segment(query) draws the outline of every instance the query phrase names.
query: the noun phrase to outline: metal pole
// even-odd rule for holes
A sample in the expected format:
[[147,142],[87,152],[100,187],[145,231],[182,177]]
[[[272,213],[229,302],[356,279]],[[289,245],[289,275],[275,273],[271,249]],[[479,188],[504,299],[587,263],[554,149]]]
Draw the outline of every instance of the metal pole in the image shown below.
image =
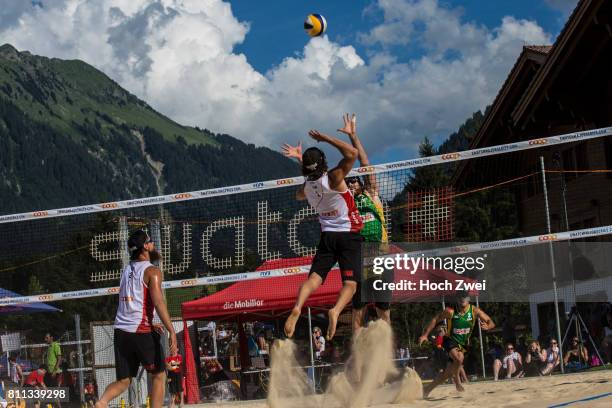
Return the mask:
[[82,348],[81,340],[80,317],[79,313],[74,315],[77,346],[78,365],[79,371],[78,370],[79,390],[81,404],[85,402],[84,395],[84,379],[83,370],[84,366]]
[[[483,379],[487,378],[486,377],[485,364],[484,351],[484,347],[482,333],[482,329],[480,325],[480,319],[478,319],[478,327],[479,335],[480,347],[481,359],[482,367]],[[476,307],[479,308],[479,299],[477,295],[476,298]]]
[[[551,267],[553,290],[555,311],[555,315],[560,359],[563,355],[561,333],[560,325],[559,308],[557,284],[556,272],[554,260],[554,250],[551,240],[548,244],[549,248],[549,252]],[[545,206],[547,229],[547,233],[551,234],[550,214],[545,171],[544,161],[544,157],[540,155],[540,163],[543,187],[543,191]],[[564,373],[564,366],[561,361],[561,372]]]
[[311,363],[312,377],[313,391],[316,392],[315,372],[314,363],[314,349],[312,331],[311,311],[310,307],[307,308],[308,314],[309,338],[310,339],[309,343],[310,347],[310,357]]

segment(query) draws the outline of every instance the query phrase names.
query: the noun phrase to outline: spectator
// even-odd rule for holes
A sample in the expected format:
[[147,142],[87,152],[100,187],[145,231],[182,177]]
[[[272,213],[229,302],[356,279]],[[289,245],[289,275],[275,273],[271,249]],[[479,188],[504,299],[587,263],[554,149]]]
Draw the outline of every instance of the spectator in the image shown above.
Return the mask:
[[557,341],[554,338],[550,340],[550,345],[548,349],[546,349],[546,365],[542,371],[542,375],[548,375],[552,373],[560,364],[560,360],[559,349]]
[[45,381],[48,386],[57,386],[57,379],[61,371],[61,362],[62,358],[61,350],[60,346],[58,342],[54,340],[54,336],[50,333],[47,333],[44,338],[44,340],[48,345],[46,353],[46,365],[48,368],[47,375]]
[[[47,368],[44,364],[39,366],[36,370],[32,371],[26,378],[24,382],[24,386],[39,389],[41,388],[46,389],[47,387],[44,380],[45,376],[47,372]],[[36,408],[40,408],[41,405],[39,400],[36,400],[33,406]]]
[[95,404],[96,400],[95,389],[94,385],[92,381],[88,381],[85,386],[84,389],[84,397],[87,407],[93,408]]
[[568,371],[578,371],[583,369],[588,368],[588,352],[585,346],[579,341],[578,337],[574,336],[571,341],[569,349],[566,353],[563,360],[565,366]]
[[24,378],[23,373],[21,367],[17,362],[15,357],[11,356],[9,359],[9,374],[11,382],[18,385],[22,386]]
[[525,356],[525,372],[526,376],[536,376],[543,375],[543,372],[546,367],[547,363],[547,352],[545,349],[541,349],[540,343],[536,340],[535,340],[530,343]]
[[519,377],[523,375],[522,368],[522,358],[520,354],[516,352],[512,343],[506,343],[506,353],[502,360],[496,359],[493,365],[494,376],[494,380],[497,381],[500,374],[504,377],[508,379],[515,377]]
[[167,373],[168,388],[170,396],[170,402],[169,407],[172,408],[178,403],[179,407],[182,408],[183,404],[183,383],[182,360],[182,355],[176,355],[174,356],[170,356],[165,358]]
[[224,340],[228,335],[224,327],[225,326],[219,326],[217,334],[217,339],[220,340]]
[[318,326],[313,329],[313,342],[315,354],[315,358],[319,361],[322,357],[322,353],[324,353],[325,349],[325,339],[322,335],[321,330]]
[[265,355],[269,355],[269,345],[267,341],[266,340],[265,335],[263,330],[260,330],[257,335],[257,343],[259,350],[260,354]]
[[47,373],[47,368],[44,364],[39,366],[36,370],[32,371],[24,380],[24,386],[28,387],[41,388],[48,388],[44,381],[45,374]]

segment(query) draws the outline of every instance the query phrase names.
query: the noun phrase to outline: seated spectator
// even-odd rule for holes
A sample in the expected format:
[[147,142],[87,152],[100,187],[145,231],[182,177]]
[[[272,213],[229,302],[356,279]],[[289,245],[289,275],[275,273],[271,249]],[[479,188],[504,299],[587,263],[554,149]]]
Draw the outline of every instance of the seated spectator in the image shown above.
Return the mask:
[[579,341],[578,337],[574,336],[570,343],[569,349],[566,353],[563,360],[565,366],[568,371],[577,371],[588,368],[588,352],[585,346]]
[[536,340],[535,340],[530,343],[526,352],[525,360],[524,369],[526,376],[537,376],[541,375],[546,367],[547,363],[547,352],[545,349],[541,349],[540,343]]
[[544,375],[549,375],[558,367],[560,363],[560,359],[558,343],[556,339],[550,339],[550,345],[548,349],[546,349],[546,366],[542,369],[541,374]]
[[494,361],[493,369],[494,373],[494,380],[497,381],[500,375],[505,378],[509,379],[513,377],[519,377],[523,375],[522,368],[522,358],[520,354],[514,350],[514,347],[512,343],[506,343],[506,353],[502,360],[498,359]]

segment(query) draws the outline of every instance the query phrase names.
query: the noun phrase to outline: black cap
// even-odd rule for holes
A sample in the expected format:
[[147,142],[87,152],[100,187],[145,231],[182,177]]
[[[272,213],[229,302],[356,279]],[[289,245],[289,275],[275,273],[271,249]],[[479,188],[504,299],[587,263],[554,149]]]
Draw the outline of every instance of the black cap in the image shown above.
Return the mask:
[[132,253],[143,248],[146,243],[150,242],[150,239],[147,233],[143,230],[138,230],[133,232],[130,236],[128,240],[128,248],[130,253]]
[[326,169],[326,160],[324,152],[320,148],[312,147],[305,150],[302,156],[302,166],[303,174],[306,176],[313,174],[322,174]]

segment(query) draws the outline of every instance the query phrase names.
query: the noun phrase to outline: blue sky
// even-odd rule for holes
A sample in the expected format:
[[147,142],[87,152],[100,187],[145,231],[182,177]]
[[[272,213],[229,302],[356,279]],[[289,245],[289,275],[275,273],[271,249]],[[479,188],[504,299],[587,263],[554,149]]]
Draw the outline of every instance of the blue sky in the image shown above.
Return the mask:
[[[332,40],[341,44],[355,46],[360,55],[367,55],[365,48],[358,40],[358,34],[369,31],[375,24],[382,23],[382,14],[376,11],[368,12],[364,11],[372,4],[372,0],[312,0],[270,1],[234,0],[230,2],[237,18],[251,23],[249,34],[244,43],[237,46],[235,51],[244,53],[254,67],[263,72],[280,63],[285,57],[301,52],[307,39],[295,32],[300,30],[305,16],[311,13],[323,14],[328,21],[329,28],[327,33]],[[543,0],[456,0],[441,2],[452,7],[460,7],[462,11],[462,18],[493,29],[498,26],[503,16],[511,15],[517,18],[537,21],[540,26],[550,33],[558,33],[565,23],[568,9],[560,9]],[[422,50],[416,49],[409,50],[401,50],[398,58],[405,60],[422,54]]]
[[[20,0],[2,0],[0,11],[0,38],[21,50],[28,50],[35,54],[66,59],[81,59],[93,65],[157,110],[180,123],[229,134],[244,141],[277,149],[285,142],[303,140],[306,147],[315,144],[305,135],[310,127],[333,134],[340,125],[342,112],[356,112],[361,138],[374,163],[416,157],[419,142],[426,136],[438,144],[474,113],[490,105],[525,44],[551,44],[578,0],[454,0],[258,0],[38,0],[34,3]],[[304,18],[311,12],[324,14],[329,24],[327,36],[311,39],[302,30]]]

